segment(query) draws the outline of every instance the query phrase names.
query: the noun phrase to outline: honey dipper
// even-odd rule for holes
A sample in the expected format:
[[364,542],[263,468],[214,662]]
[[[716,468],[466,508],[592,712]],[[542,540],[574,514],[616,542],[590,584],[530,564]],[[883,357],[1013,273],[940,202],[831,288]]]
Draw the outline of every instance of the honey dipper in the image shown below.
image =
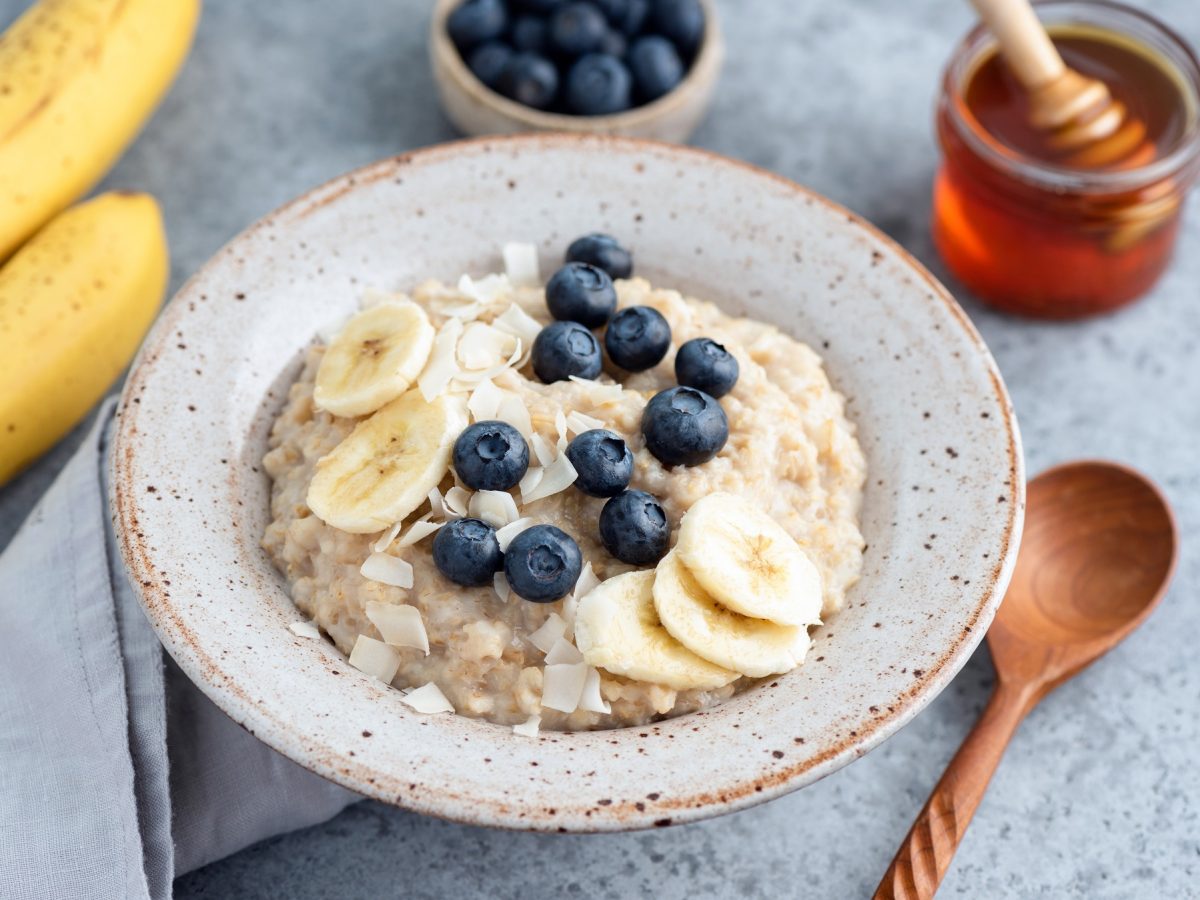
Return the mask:
[[1061,153],[1066,166],[1085,169],[1111,166],[1119,162],[1124,167],[1136,166],[1152,160],[1156,149],[1146,138],[1146,123],[1130,115],[1124,103],[1113,97],[1107,85],[1067,67],[1028,0],[970,0],[999,44],[1002,55],[1028,94],[1030,125],[1046,133],[1049,146]]

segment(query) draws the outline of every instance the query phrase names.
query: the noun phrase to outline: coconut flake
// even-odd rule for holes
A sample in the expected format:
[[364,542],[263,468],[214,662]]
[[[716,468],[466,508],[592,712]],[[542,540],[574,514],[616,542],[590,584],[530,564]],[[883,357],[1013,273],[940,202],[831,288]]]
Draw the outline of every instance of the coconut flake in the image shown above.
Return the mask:
[[413,566],[405,560],[380,552],[373,552],[360,567],[360,572],[366,579],[401,588],[413,588]]
[[539,463],[544,467],[550,466],[557,455],[554,448],[550,444],[541,434],[535,432],[532,437],[530,442],[535,455]]
[[511,589],[503,572],[495,572],[493,579],[493,587],[499,599],[503,602],[507,602],[511,594]]
[[577,479],[577,472],[565,453],[559,455],[551,465],[544,468],[543,475],[531,490],[527,491],[522,485],[522,502],[526,504],[542,498],[550,496],[568,488]]
[[470,502],[470,492],[457,485],[448,490],[445,496],[445,505],[448,511],[447,517],[461,518],[467,516]]
[[520,340],[506,332],[481,322],[473,322],[466,326],[458,345],[458,357],[463,367],[469,370],[478,370],[494,366],[506,360],[512,352],[509,348]]
[[548,653],[558,640],[562,639],[566,630],[566,621],[556,613],[551,612],[541,626],[529,636],[530,642],[544,653]]
[[536,524],[536,520],[529,517],[517,519],[505,525],[497,530],[496,535],[500,548],[502,552],[506,551],[509,544],[518,534]]
[[607,714],[611,714],[611,704],[604,700],[600,691],[600,676],[598,670],[589,666],[578,707],[584,711]]
[[540,283],[539,264],[536,245],[530,243],[511,242],[503,244],[502,253],[506,275],[511,285],[526,287],[537,287]]
[[459,372],[456,352],[459,339],[463,331],[463,321],[459,318],[449,318],[442,326],[435,337],[433,348],[429,359],[418,381],[418,385],[427,402],[431,402],[444,392]]
[[432,522],[428,519],[433,513],[429,513],[414,522],[400,540],[398,546],[402,548],[414,545],[442,527],[446,522]]
[[386,643],[360,634],[357,638],[349,658],[349,663],[361,671],[385,683],[390,683],[395,676],[401,661],[399,651]]
[[560,407],[556,412],[555,417],[555,426],[559,441],[561,442],[565,441],[567,434],[567,427],[566,416]]
[[501,273],[494,273],[477,280],[464,273],[460,278],[457,286],[458,292],[478,303],[489,304],[502,297],[512,292],[512,285],[506,275]]
[[392,525],[390,529],[381,536],[372,546],[372,550],[377,553],[381,553],[388,548],[399,533],[403,525],[403,521],[398,521]]
[[518,485],[522,495],[522,503],[528,502],[528,494],[535,490],[544,477],[545,469],[539,466],[528,467],[526,474],[523,476]]
[[531,348],[534,341],[542,329],[542,325],[519,306],[514,303],[492,321],[493,326],[520,338],[526,347]]
[[575,598],[581,599],[589,593],[601,583],[599,578],[595,575],[591,562],[586,562],[583,567],[572,592]]
[[447,512],[445,507],[443,495],[439,489],[436,487],[429,492],[428,497],[431,507],[431,515],[438,518],[447,518]]
[[522,355],[522,342],[517,340],[513,351],[510,357],[489,368],[478,371],[460,371],[454,378],[453,388],[463,390],[472,390],[474,385],[483,380],[495,378],[506,370],[515,366]]
[[574,626],[580,599],[579,595],[575,594],[569,594],[564,598],[562,606],[562,613],[564,620],[567,624],[567,637],[574,639]]
[[435,683],[431,682],[412,691],[401,697],[401,701],[419,713],[428,714],[442,713],[447,712],[452,713],[456,710]]
[[320,639],[320,633],[318,628],[313,622],[307,621],[292,622],[289,626],[289,630],[297,636],[312,639]]
[[620,383],[606,384],[591,380],[585,379],[575,375],[570,375],[570,380],[576,383],[589,388],[588,397],[598,405],[621,400],[623,388]]
[[470,515],[483,521],[497,529],[517,520],[519,515],[515,501],[512,496],[506,491],[480,490],[471,495],[468,508]]
[[502,396],[495,415],[497,419],[504,421],[513,426],[526,440],[530,440],[534,432],[529,411],[521,397],[510,391],[501,391]]
[[408,647],[422,650],[425,655],[429,655],[429,644],[426,629],[420,612],[417,608],[410,605],[389,604],[378,601],[368,601],[365,606],[366,616],[379,631],[387,644],[396,647]]
[[601,420],[573,411],[567,415],[566,420],[567,429],[572,433],[577,435],[592,430],[601,429],[605,426]]
[[503,397],[503,393],[490,378],[481,381],[475,388],[468,401],[468,408],[475,421],[493,420],[497,418],[499,407]]
[[587,676],[588,666],[582,662],[571,664],[553,664],[545,666],[543,673],[542,707],[553,709],[566,713],[572,713],[578,708]]
[[545,665],[577,664],[585,661],[582,653],[569,641],[561,636],[546,654],[545,659]]
[[512,726],[512,731],[516,734],[526,737],[531,738],[537,737],[540,726],[540,715],[531,715],[524,723],[516,724]]

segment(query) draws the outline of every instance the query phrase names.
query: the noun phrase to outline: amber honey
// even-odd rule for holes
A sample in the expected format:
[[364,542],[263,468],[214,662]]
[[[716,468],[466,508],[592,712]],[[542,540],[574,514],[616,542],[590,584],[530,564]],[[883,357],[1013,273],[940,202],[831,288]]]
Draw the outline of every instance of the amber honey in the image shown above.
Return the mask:
[[1029,125],[1027,94],[982,32],[968,39],[948,68],[938,115],[938,135],[945,156],[934,185],[934,240],[951,272],[976,295],[1008,311],[1044,317],[1067,318],[1110,310],[1136,299],[1153,285],[1169,262],[1179,227],[1185,193],[1195,179],[1200,151],[1199,114],[1200,66],[1181,40],[1140,13],[1107,3],[1041,4],[1042,17],[1051,19],[1056,8],[1067,13],[1068,21],[1048,21],[1048,30],[1068,66],[1105,82],[1113,95],[1147,128],[1143,141],[1123,159],[1102,167],[1083,167],[1051,146],[1046,135]]

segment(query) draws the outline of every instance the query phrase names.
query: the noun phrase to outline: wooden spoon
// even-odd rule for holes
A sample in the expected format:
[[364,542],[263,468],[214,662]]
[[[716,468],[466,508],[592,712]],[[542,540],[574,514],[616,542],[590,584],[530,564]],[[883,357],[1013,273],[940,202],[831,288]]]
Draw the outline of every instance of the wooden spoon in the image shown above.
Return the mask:
[[984,712],[959,749],[919,815],[874,895],[877,900],[931,898],[937,889],[1011,737],[1024,717],[1045,695],[1116,645],[1147,617],[1166,591],[1177,557],[1177,530],[1169,505],[1153,484],[1133,470],[1105,462],[1076,462],[1047,471],[1028,484],[1025,531],[1011,584],[986,638],[997,673],[996,688]]
[[1135,158],[1144,162],[1147,148],[1153,154],[1153,148],[1146,140],[1146,126],[1141,120],[1129,116],[1125,105],[1113,97],[1107,85],[1067,67],[1027,0],[972,0],[973,5],[998,42],[1004,58],[1028,93],[1031,126],[1048,133],[1049,145],[1064,154],[1066,164],[1079,168],[1099,168]]

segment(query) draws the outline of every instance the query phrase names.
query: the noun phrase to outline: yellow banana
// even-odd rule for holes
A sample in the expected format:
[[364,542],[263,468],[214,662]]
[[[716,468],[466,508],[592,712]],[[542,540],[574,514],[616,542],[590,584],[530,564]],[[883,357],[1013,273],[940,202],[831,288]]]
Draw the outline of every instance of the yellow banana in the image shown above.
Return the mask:
[[80,197],[102,177],[135,136],[168,87],[186,56],[199,14],[200,0],[39,0],[0,37],[0,261],[8,257],[45,222]]
[[108,193],[72,208],[51,221],[0,269],[0,485],[43,452],[80,420],[125,368],[154,317],[166,287],[169,267],[166,239],[157,202],[147,194]]

